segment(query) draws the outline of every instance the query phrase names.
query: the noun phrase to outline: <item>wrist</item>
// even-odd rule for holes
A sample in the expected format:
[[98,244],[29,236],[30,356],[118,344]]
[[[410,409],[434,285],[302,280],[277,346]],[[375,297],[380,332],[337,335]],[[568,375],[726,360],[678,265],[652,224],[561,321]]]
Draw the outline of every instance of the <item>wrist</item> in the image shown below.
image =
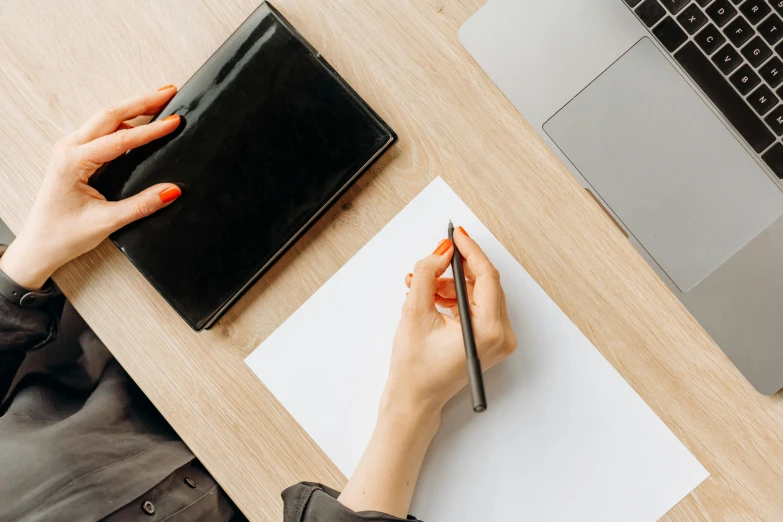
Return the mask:
[[46,256],[36,255],[35,250],[23,238],[19,237],[11,243],[6,251],[0,258],[0,269],[18,285],[29,290],[37,290],[42,287],[55,271],[57,267],[52,267],[42,258]]
[[378,419],[378,424],[392,425],[400,429],[405,429],[433,438],[440,425],[442,405],[432,401],[412,400],[403,394],[394,392],[387,386],[383,394],[379,408]]

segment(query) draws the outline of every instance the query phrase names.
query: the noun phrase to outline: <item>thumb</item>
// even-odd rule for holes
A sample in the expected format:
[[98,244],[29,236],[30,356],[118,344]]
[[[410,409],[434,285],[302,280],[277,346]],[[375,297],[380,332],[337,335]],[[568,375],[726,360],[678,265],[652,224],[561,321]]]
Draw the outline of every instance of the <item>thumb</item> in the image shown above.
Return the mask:
[[435,310],[435,303],[438,279],[449,267],[453,251],[453,244],[447,239],[442,241],[431,255],[421,260],[416,264],[413,274],[409,293],[406,302],[412,311],[416,313],[422,313]]
[[151,215],[170,204],[180,196],[182,192],[178,186],[170,183],[155,185],[133,196],[117,202],[108,203],[109,211],[111,215],[110,221],[114,224],[114,229],[117,230],[131,223],[143,218]]

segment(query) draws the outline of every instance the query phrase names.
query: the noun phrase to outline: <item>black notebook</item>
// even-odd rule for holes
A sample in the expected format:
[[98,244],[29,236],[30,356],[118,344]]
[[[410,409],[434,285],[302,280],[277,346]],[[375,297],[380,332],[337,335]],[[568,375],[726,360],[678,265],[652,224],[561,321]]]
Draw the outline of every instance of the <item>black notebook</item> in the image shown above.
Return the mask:
[[169,207],[112,235],[112,240],[194,330],[208,328],[396,139],[396,135],[272,6],[265,2],[252,14],[179,91],[157,118],[179,113],[183,121],[171,136],[126,153],[93,178],[93,185],[110,200],[123,199],[159,182],[172,182],[182,187],[183,195]]

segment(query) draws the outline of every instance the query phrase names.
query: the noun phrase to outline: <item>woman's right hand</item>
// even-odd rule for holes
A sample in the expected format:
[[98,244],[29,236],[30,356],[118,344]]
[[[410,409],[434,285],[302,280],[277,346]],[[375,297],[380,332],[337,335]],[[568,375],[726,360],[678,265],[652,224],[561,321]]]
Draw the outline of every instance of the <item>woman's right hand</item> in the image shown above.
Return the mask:
[[[431,255],[418,262],[412,274],[408,274],[406,281],[410,289],[394,341],[390,373],[387,381],[382,408],[402,408],[420,414],[438,414],[447,401],[463,388],[468,382],[465,351],[453,278],[441,278],[449,266],[454,248],[450,241],[443,240]],[[479,357],[485,371],[513,353],[518,345],[508,317],[505,298],[498,272],[476,242],[461,227],[454,232],[454,240],[463,256],[472,321]],[[435,304],[451,310],[454,317],[438,312]]]
[[[377,511],[404,518],[407,514],[424,457],[439,426],[441,410],[448,400],[468,383],[466,357],[453,279],[441,277],[449,266],[453,251],[453,244],[445,239],[437,247],[434,253],[418,262],[413,273],[405,279],[410,288],[393,344],[391,366],[373,435],[355,472],[339,499],[341,503],[355,511]],[[454,240],[463,256],[471,315],[479,357],[485,370],[515,352],[517,342],[509,320],[499,274],[482,250],[460,227],[454,232]],[[435,305],[451,309],[453,317],[439,312]]]

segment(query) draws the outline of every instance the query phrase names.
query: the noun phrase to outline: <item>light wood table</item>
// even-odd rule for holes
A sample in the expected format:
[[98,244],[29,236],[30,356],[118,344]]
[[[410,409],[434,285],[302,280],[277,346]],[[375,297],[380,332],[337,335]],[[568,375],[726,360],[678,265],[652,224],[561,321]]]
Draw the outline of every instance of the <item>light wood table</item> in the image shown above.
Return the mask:
[[[101,339],[246,514],[253,520],[281,519],[280,490],[300,480],[320,481],[340,488],[345,478],[244,364],[242,360],[436,176],[441,175],[707,468],[712,476],[668,514],[665,520],[783,520],[783,399],[758,395],[631,247],[598,206],[591,200],[457,41],[457,30],[484,0],[276,0],[275,5],[400,135],[400,140],[211,331],[194,334],[110,242],[59,271],[54,278]],[[169,83],[182,84],[259,3],[255,0],[70,0],[0,0],[0,217],[18,232],[31,206],[54,142],[108,103]]]

